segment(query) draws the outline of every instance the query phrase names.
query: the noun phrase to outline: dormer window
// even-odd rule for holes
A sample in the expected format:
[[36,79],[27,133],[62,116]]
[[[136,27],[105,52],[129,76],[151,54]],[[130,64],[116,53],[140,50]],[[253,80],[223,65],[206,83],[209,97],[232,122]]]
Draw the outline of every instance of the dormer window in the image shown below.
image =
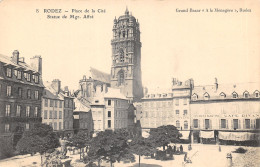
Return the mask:
[[221,98],[225,98],[226,96],[226,94],[222,92],[221,91],[220,96]]
[[257,89],[254,93],[254,95],[257,99],[258,98],[260,97],[260,93]]
[[35,75],[34,78],[35,83],[39,83],[39,76],[37,75]]
[[210,97],[208,93],[206,93],[208,92],[204,93],[204,100],[209,100]]
[[243,95],[245,99],[246,98],[249,98],[249,92],[247,91],[245,91]]
[[6,73],[7,77],[12,77],[12,69],[11,68],[7,68]]
[[17,73],[17,79],[22,79],[22,72],[18,70]]
[[28,73],[27,76],[27,81],[31,81],[31,74]]
[[198,95],[197,94],[193,94],[192,96],[192,100],[196,101],[198,99]]
[[235,92],[233,92],[232,95],[233,98],[238,98],[238,94]]

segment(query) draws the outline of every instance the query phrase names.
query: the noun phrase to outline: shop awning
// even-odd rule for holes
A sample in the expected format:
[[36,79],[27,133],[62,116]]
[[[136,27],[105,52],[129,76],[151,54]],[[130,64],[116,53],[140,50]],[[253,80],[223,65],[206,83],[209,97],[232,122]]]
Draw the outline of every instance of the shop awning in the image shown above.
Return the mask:
[[219,132],[218,137],[219,139],[226,140],[241,141],[257,140],[260,140],[260,135],[259,133],[243,132]]
[[188,140],[189,138],[190,131],[179,131],[182,135],[183,136],[179,138],[182,139]]
[[200,137],[203,138],[214,138],[214,131],[200,131]]

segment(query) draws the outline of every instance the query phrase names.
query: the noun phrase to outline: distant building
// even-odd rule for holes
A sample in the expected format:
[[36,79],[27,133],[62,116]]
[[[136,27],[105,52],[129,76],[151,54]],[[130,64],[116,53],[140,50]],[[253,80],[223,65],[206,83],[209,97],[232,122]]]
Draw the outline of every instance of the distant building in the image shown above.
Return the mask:
[[67,87],[65,87],[63,91],[61,88],[61,81],[57,79],[56,79],[49,83],[47,82],[45,85],[46,87],[44,91],[44,94],[42,98],[42,122],[51,126],[52,126],[54,131],[59,133],[61,137],[62,136],[71,136],[73,133],[73,115],[74,105],[73,98]]
[[260,135],[256,134],[260,132],[260,83],[225,84],[218,84],[217,78],[214,85],[195,86],[192,92],[190,107],[191,111],[192,122],[192,126],[194,142],[207,142],[210,140],[220,140],[221,142],[234,141],[232,142],[241,141],[255,141],[260,139]]
[[143,129],[147,129],[156,128],[163,125],[173,125],[182,131],[183,135],[186,139],[189,134],[190,126],[190,110],[189,106],[190,100],[191,90],[193,86],[193,80],[191,79],[183,83],[174,78],[172,84],[172,88],[164,92],[158,92],[158,91],[151,93],[147,93],[142,100],[141,113],[142,111],[141,120],[141,125]]
[[75,104],[75,109],[73,113],[74,118],[73,122],[73,126],[74,132],[75,134],[79,132],[80,131],[86,131],[90,133],[90,134],[93,133],[94,129],[93,130],[94,126],[93,123],[92,114],[90,106],[90,102],[89,104],[83,97],[79,97],[81,98],[77,98],[74,100]]
[[19,139],[23,131],[31,129],[35,123],[41,122],[41,99],[43,92],[44,86],[42,82],[42,58],[39,56],[34,56],[31,60],[30,65],[25,62],[24,58],[20,57],[19,51],[15,50],[11,58],[3,55],[0,55],[0,116],[0,131],[1,137],[5,137],[13,139],[14,145]]
[[98,86],[96,92],[96,97],[94,97],[92,104],[91,102],[91,107],[94,124],[94,130],[95,132],[104,131],[105,129],[109,129],[114,130],[122,128],[127,128],[128,122],[128,110],[129,106],[128,99],[122,94],[121,94],[119,89],[112,88],[104,89],[101,92],[101,86]]
[[96,87],[99,85],[104,85],[107,87],[111,86],[110,85],[110,75],[106,73],[102,72],[91,67],[90,70],[90,74],[89,78],[86,78],[86,76],[83,76],[83,80],[82,78],[79,82],[79,96],[83,97],[88,100],[91,101],[92,99],[95,95]]

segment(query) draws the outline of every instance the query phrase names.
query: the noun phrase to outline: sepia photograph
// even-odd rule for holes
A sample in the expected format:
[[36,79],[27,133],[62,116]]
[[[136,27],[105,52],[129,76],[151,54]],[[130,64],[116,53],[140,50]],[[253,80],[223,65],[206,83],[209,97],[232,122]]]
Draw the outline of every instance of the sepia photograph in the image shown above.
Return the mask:
[[210,0],[150,0],[65,0],[0,0],[0,167],[209,167],[260,167],[260,14],[260,0],[222,0],[218,1]]

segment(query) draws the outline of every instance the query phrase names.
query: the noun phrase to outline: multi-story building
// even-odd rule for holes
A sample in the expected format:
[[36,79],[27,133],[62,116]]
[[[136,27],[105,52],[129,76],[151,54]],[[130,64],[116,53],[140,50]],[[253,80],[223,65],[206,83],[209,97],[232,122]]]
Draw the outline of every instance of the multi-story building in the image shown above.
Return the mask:
[[79,97],[74,100],[75,104],[75,109],[73,113],[74,118],[73,123],[74,134],[78,133],[80,131],[86,131],[90,133],[91,135],[93,132],[93,122],[91,109],[90,104],[84,97]]
[[122,128],[127,128],[128,124],[128,115],[129,111],[128,110],[129,106],[128,99],[122,94],[121,94],[119,89],[111,88],[103,88],[103,91],[101,91],[101,86],[98,86],[96,92],[96,97],[94,97],[93,101],[91,104],[91,108],[94,124],[94,132],[104,131],[105,129],[109,129],[114,130]]
[[189,137],[190,123],[190,111],[189,106],[190,100],[191,90],[193,86],[193,79],[188,80],[184,83],[180,82],[174,78],[172,84],[172,88],[164,93],[160,92],[146,94],[142,101],[142,107],[141,125],[144,130],[147,129],[156,128],[163,125],[174,125],[180,130],[183,135],[183,139],[187,139]]
[[35,123],[41,122],[41,99],[43,92],[44,86],[42,82],[42,60],[40,56],[34,56],[31,60],[30,66],[24,60],[24,58],[20,57],[19,51],[15,50],[11,58],[0,54],[0,131],[1,137],[11,137],[15,145],[21,136],[22,131],[31,129]]
[[255,141],[260,139],[259,130],[260,132],[260,84],[258,83],[225,84],[218,84],[217,78],[214,85],[195,86],[192,92],[190,107],[192,120],[192,126],[194,142],[204,142],[215,141],[219,139],[221,142],[232,141]]
[[61,82],[57,79],[56,79],[51,82],[52,83],[46,82],[45,87],[46,85],[42,99],[42,122],[51,126],[52,126],[54,131],[60,134],[60,136],[69,136],[73,134],[73,111],[74,107],[73,98],[67,88],[66,86],[64,90],[61,89]]

